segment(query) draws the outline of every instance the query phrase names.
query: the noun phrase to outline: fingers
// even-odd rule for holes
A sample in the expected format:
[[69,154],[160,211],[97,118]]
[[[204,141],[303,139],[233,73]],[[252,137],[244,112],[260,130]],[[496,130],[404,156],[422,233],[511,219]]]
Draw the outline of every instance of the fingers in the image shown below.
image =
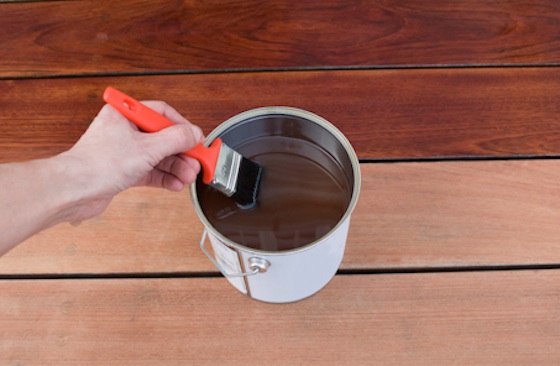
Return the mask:
[[188,157],[184,155],[177,155],[175,156],[171,156],[165,159],[159,164],[158,163],[157,169],[164,172],[174,176],[186,184],[189,184],[195,181],[197,176],[201,169],[200,164],[197,160]]
[[174,122],[174,123],[179,124],[189,124],[190,122],[185,118],[171,106],[165,102],[161,101],[142,101],[141,103],[145,105]]
[[185,118],[178,112],[172,107],[166,103],[162,101],[142,101],[142,103],[151,108],[158,113],[164,116],[176,124],[189,126],[192,130],[193,135],[195,139],[196,143],[200,142],[204,140],[204,136],[201,129],[197,126],[193,124]]
[[199,162],[182,154],[204,140],[204,136],[201,129],[191,123],[165,102],[157,101],[141,102],[176,124],[155,133],[138,133],[136,127],[131,130],[127,128],[123,129],[124,124],[117,123],[117,119],[131,124],[114,109],[108,105],[104,106],[98,116],[101,121],[113,121],[108,124],[117,136],[120,143],[113,141],[104,141],[112,146],[122,147],[124,140],[129,142],[128,148],[119,150],[118,154],[126,152],[128,160],[136,162],[135,164],[127,164],[135,172],[125,172],[127,177],[138,176],[144,176],[134,185],[144,185],[164,188],[175,191],[183,190],[185,184],[189,184],[195,181],[200,169]]
[[159,188],[164,188],[173,191],[181,191],[186,184],[176,177],[172,175],[156,169],[155,169],[142,181],[137,183],[137,185],[144,186]]
[[136,185],[163,188],[174,191],[181,191],[185,185],[190,184],[194,182],[200,170],[200,163],[196,160],[180,154],[179,156],[171,156],[165,159],[142,180],[137,183]]
[[142,150],[146,157],[154,167],[167,157],[179,154],[191,149],[198,143],[197,137],[189,126],[183,125],[175,125],[154,133],[148,134],[144,134],[141,136]]
[[161,101],[146,101],[142,103],[151,108],[155,111],[161,114],[176,124],[175,126],[172,126],[146,137],[148,146],[146,151],[151,151],[156,164],[168,156],[181,153],[190,149],[200,142],[204,140],[204,136],[202,131],[199,127],[194,125],[182,116],[173,108],[166,103]]

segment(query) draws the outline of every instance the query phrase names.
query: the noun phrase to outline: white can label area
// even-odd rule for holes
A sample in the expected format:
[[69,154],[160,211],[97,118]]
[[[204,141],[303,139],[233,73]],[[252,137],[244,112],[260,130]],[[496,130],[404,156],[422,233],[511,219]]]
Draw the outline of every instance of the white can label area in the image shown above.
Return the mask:
[[[215,238],[212,238],[211,242],[215,257],[225,273],[223,273],[224,275],[228,274],[241,273],[242,271],[241,265],[239,261],[239,257],[236,251],[228,247],[222,243],[218,240],[212,240]],[[234,286],[240,291],[247,294],[244,277],[233,277],[231,278],[227,278],[230,283]]]

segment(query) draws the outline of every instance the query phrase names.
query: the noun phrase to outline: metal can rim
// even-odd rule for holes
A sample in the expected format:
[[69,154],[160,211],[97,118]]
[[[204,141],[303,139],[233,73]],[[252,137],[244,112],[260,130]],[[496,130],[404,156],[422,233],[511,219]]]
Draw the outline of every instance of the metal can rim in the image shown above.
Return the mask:
[[324,128],[335,137],[347,153],[351,162],[354,179],[351,198],[347,208],[344,214],[334,227],[326,234],[311,243],[295,248],[283,251],[267,251],[244,246],[244,245],[237,243],[221,234],[209,221],[203,212],[197,196],[196,187],[196,182],[192,183],[190,187],[190,195],[197,215],[205,227],[224,244],[228,246],[244,252],[270,256],[284,256],[304,251],[321,244],[325,239],[329,237],[349,218],[355,207],[359,196],[361,184],[361,175],[359,161],[354,149],[345,135],[333,124],[317,114],[302,109],[285,106],[268,106],[253,109],[240,113],[228,119],[215,128],[207,137],[205,143],[206,146],[210,145],[212,141],[234,125],[249,119],[269,115],[284,115],[302,118],[310,122],[315,123]]

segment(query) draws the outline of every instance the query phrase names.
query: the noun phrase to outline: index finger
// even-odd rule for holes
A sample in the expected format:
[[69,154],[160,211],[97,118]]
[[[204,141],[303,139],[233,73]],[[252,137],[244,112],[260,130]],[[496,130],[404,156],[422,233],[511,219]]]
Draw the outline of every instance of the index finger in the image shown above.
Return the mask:
[[204,135],[202,131],[199,127],[195,125],[184,117],[176,110],[171,106],[165,102],[161,101],[155,101],[142,101],[141,103],[147,106],[170,120],[174,123],[184,125],[191,127],[194,137],[197,142],[202,142],[204,139]]

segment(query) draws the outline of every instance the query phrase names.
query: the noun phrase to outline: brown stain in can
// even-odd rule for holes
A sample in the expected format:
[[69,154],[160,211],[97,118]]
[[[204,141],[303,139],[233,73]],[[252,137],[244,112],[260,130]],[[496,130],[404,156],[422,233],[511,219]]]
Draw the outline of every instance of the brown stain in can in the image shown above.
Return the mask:
[[264,167],[264,174],[259,193],[257,206],[251,209],[240,209],[233,200],[224,196],[210,187],[199,184],[197,193],[201,207],[206,217],[213,227],[226,237],[239,244],[248,247],[266,251],[284,251],[300,247],[318,240],[334,228],[344,215],[351,199],[351,186],[342,169],[333,157],[322,148],[311,142],[297,138],[276,135],[261,137],[243,143],[235,148],[238,152]]

